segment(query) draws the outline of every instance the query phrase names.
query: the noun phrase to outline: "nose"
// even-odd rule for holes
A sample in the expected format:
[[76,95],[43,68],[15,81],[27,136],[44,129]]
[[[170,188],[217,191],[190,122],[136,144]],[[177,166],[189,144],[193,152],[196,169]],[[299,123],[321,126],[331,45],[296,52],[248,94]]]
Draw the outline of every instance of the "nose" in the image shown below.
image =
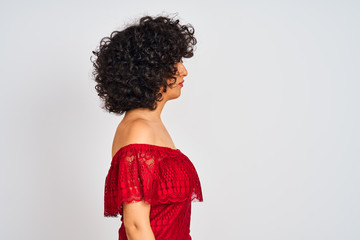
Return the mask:
[[180,77],[181,76],[185,76],[183,77],[187,76],[188,73],[187,70],[183,64],[184,63],[179,62],[178,69]]

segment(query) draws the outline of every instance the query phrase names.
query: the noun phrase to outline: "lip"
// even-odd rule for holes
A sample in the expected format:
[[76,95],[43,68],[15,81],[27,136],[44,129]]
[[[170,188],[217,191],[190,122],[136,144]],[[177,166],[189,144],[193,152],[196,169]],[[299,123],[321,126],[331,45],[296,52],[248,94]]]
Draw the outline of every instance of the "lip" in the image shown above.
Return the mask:
[[178,84],[182,86],[183,86],[184,79],[183,81]]

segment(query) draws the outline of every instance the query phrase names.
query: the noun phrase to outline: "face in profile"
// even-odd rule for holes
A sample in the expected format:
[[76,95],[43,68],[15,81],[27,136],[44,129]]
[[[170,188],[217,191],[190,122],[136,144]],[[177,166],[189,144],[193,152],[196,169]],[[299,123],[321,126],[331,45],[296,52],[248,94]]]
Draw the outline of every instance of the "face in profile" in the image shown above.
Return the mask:
[[[168,86],[166,90],[166,92],[160,91],[162,94],[164,98],[164,99],[169,100],[177,98],[181,95],[181,88],[185,86],[186,84],[184,81],[184,77],[187,76],[187,70],[181,61],[174,65],[178,70],[176,75],[173,77],[176,77],[176,83],[171,86]],[[169,79],[168,82],[169,85],[171,83],[175,80],[173,79]]]

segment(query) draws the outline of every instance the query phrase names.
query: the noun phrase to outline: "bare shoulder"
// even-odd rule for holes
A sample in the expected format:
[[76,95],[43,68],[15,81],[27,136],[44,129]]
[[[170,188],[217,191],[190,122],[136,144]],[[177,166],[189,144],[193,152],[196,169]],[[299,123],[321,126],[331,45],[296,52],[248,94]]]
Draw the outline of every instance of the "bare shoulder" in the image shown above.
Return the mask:
[[143,119],[137,119],[127,124],[125,131],[125,135],[126,142],[131,143],[150,143],[154,142],[155,138],[155,133],[153,129],[148,121]]
[[117,151],[122,147],[134,143],[144,143],[153,144],[155,141],[155,134],[154,130],[151,125],[147,120],[143,119],[136,119],[134,120],[120,123],[116,131],[113,142],[112,151],[112,156],[114,156]]

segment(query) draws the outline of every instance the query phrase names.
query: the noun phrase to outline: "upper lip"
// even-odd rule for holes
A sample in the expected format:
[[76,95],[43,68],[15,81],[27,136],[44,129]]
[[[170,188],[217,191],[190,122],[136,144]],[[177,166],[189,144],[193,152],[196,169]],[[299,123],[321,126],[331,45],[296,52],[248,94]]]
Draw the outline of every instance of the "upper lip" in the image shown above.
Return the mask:
[[183,81],[178,84],[182,84],[184,81],[183,79]]

